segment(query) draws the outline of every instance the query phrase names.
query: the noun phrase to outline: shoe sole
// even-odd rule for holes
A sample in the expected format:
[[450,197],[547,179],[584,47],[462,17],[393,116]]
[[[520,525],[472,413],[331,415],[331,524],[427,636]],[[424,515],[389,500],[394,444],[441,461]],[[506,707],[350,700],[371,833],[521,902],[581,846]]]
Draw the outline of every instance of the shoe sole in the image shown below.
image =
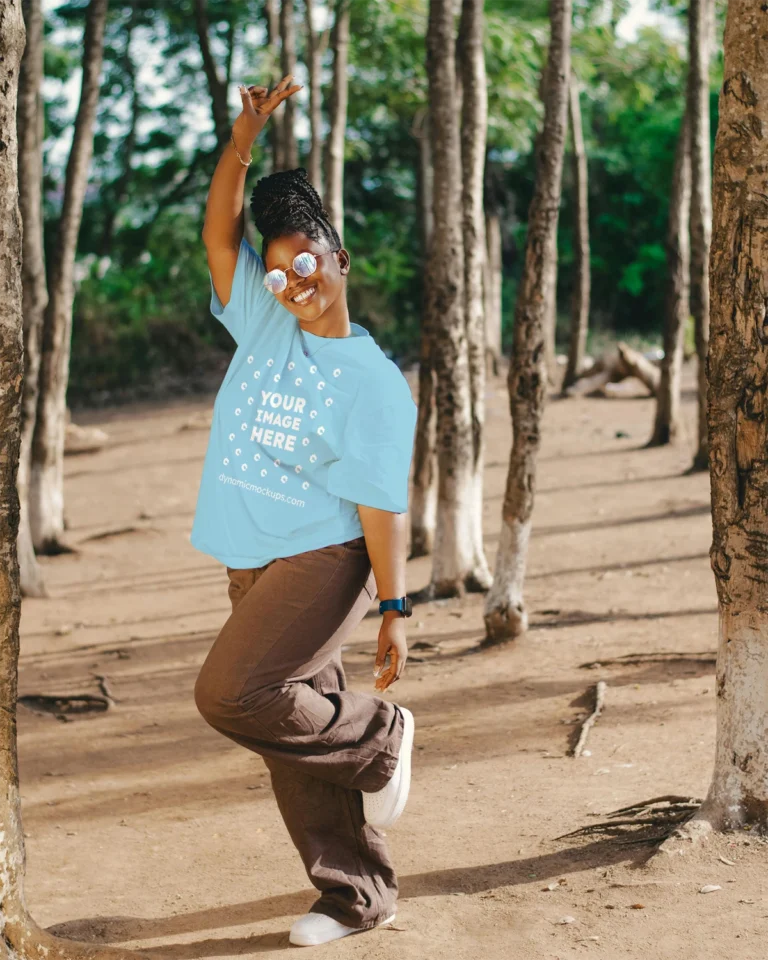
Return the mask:
[[411,762],[415,728],[415,722],[412,712],[404,707],[398,707],[403,717],[404,725],[403,734],[399,757],[402,761],[400,780],[400,787],[395,805],[392,811],[384,821],[374,824],[378,828],[386,828],[391,826],[399,819],[403,812],[409,796],[411,775]]
[[396,918],[396,914],[394,914],[373,927],[365,928],[364,930],[352,929],[347,933],[342,934],[341,936],[318,942],[314,941],[303,941],[299,939],[292,939],[289,933],[289,943],[296,946],[317,946],[332,942],[346,937],[350,935],[359,934],[382,927],[393,922]]

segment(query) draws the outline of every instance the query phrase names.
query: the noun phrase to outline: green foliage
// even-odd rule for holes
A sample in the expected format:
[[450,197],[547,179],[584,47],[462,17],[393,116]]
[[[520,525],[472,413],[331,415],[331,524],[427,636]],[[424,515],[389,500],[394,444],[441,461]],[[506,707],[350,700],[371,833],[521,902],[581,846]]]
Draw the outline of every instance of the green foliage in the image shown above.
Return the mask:
[[[204,369],[217,368],[232,343],[208,310],[209,282],[200,235],[207,187],[217,156],[209,93],[196,34],[193,0],[159,4],[151,0],[111,2],[106,38],[104,76],[91,174],[80,239],[80,283],[75,304],[71,397],[83,398],[124,384],[139,386],[167,374],[193,381]],[[686,67],[685,22],[676,35],[646,26],[631,43],[617,38],[616,25],[628,9],[628,0],[574,0],[573,65],[579,80],[589,164],[593,326],[623,336],[634,330],[648,340],[659,336],[666,266],[664,252],[670,178],[683,105]],[[423,259],[419,230],[418,129],[428,106],[424,47],[429,0],[351,0],[348,132],[345,147],[345,241],[353,259],[347,293],[352,317],[369,327],[386,350],[401,359],[417,356],[421,315]],[[486,0],[486,60],[489,101],[488,160],[490,191],[500,206],[503,241],[503,338],[508,347],[533,182],[533,144],[543,116],[538,89],[548,41],[548,0]],[[66,148],[74,117],[71,78],[78,72],[85,0],[73,0],[46,14],[46,243],[52,244],[61,200]],[[232,119],[237,108],[236,82],[267,82],[277,66],[266,48],[263,0],[207,0],[211,49],[221,76],[228,78]],[[573,178],[568,147],[559,230],[559,313],[566,326],[573,281]],[[655,0],[655,7],[673,18],[684,18],[685,0]],[[251,178],[266,171],[267,136],[255,148]],[[718,53],[713,64],[713,137],[723,58]],[[298,61],[304,60],[304,7],[296,2]],[[330,52],[325,51],[324,80],[330,80]],[[297,100],[304,111],[307,90]],[[310,144],[300,143],[303,159]]]

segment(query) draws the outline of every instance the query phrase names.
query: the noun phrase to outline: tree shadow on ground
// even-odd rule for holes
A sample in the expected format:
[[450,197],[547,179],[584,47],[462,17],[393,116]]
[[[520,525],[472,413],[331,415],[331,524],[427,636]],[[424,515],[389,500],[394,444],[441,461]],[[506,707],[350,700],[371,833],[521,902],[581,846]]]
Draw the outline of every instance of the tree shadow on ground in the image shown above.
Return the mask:
[[[538,856],[467,867],[451,867],[400,877],[400,900],[456,894],[472,895],[504,887],[512,887],[533,882],[537,884],[568,874],[626,863],[637,866],[647,859],[648,851],[629,850],[609,841],[601,840],[596,842],[574,845]],[[168,917],[153,918],[131,917],[96,917],[68,921],[49,928],[52,933],[90,942],[119,943],[172,937],[207,930],[216,930],[285,917],[290,918],[307,910],[315,896],[310,892],[294,892]],[[170,960],[186,960],[198,957],[229,955],[273,949],[285,943],[285,933],[237,938],[211,939],[170,944],[150,948],[152,955]]]

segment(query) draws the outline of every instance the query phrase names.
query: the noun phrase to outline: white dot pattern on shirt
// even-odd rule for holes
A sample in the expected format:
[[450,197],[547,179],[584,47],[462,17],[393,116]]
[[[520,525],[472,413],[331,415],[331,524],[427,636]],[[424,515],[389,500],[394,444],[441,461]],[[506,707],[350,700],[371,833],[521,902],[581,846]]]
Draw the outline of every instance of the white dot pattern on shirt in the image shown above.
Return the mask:
[[[310,419],[315,419],[318,415],[318,410],[312,409],[308,411]],[[319,380],[316,385],[318,390],[322,390],[327,386],[325,381]],[[316,430],[317,436],[322,436],[325,431],[325,426],[321,425]],[[309,463],[316,463],[319,457],[314,453],[309,456]],[[333,397],[326,397],[324,406],[329,407],[333,404]],[[336,379],[343,371],[338,367],[333,370],[333,375]],[[295,474],[300,474],[303,468],[301,464],[297,464],[294,468]],[[307,446],[312,440],[308,437],[303,437],[302,446]],[[316,374],[318,370],[317,366],[313,364],[309,369],[311,374]],[[281,462],[278,458],[271,462],[277,468],[281,468]],[[299,387],[302,383],[302,377],[296,377],[294,383]],[[296,365],[292,360],[287,366],[287,370],[293,370]],[[261,371],[257,370],[253,373],[254,379],[260,379]],[[274,382],[279,382],[281,378],[280,372],[273,376]],[[261,459],[260,453],[255,453],[253,458],[256,463]],[[247,401],[249,406],[253,405],[255,398],[251,395]],[[269,358],[266,365],[270,367],[274,365],[274,358]],[[288,475],[281,475],[281,482],[285,484],[288,480]],[[301,488],[307,490],[310,485],[308,481],[304,481]],[[243,422],[240,429],[246,431],[248,427],[247,422]],[[242,453],[240,448],[236,448],[235,454],[240,457]],[[235,411],[235,415],[239,416],[242,411],[238,406]],[[261,476],[267,476],[267,469],[261,469]],[[247,470],[247,464],[243,463],[240,467],[243,471]],[[241,389],[247,389],[247,382],[241,383]],[[232,433],[229,436],[230,441],[234,440],[236,434]],[[229,465],[229,458],[225,458],[224,464]],[[254,357],[248,357],[248,363],[252,362]]]

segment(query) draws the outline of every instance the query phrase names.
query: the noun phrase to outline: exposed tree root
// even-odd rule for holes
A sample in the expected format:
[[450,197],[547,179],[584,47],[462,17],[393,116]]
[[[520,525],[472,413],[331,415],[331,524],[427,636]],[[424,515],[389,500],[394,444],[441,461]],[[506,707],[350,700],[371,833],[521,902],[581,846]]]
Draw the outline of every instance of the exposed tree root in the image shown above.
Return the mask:
[[[624,843],[656,843],[667,839],[672,831],[688,821],[700,808],[702,801],[697,799],[674,795],[665,795],[615,810],[608,814],[609,819],[598,823],[587,825],[556,838],[556,840],[578,837],[586,837],[597,834],[613,837],[625,837]],[[655,833],[650,836],[636,836],[637,832],[651,828],[664,828],[661,834]]]
[[633,653],[614,658],[588,662],[579,665],[581,669],[594,669],[598,667],[670,662],[682,662],[706,664],[716,664],[716,652],[689,653],[669,651],[671,652],[643,653]]
[[580,734],[572,752],[572,757],[577,757],[581,756],[586,744],[589,733],[603,710],[607,685],[604,680],[599,680],[595,687],[595,703],[593,711],[582,724]]
[[5,924],[2,935],[2,941],[8,956],[18,960],[140,960],[150,960],[150,955],[142,952],[135,952],[106,945],[96,945],[57,937],[38,927],[30,918],[26,922],[8,920]]

